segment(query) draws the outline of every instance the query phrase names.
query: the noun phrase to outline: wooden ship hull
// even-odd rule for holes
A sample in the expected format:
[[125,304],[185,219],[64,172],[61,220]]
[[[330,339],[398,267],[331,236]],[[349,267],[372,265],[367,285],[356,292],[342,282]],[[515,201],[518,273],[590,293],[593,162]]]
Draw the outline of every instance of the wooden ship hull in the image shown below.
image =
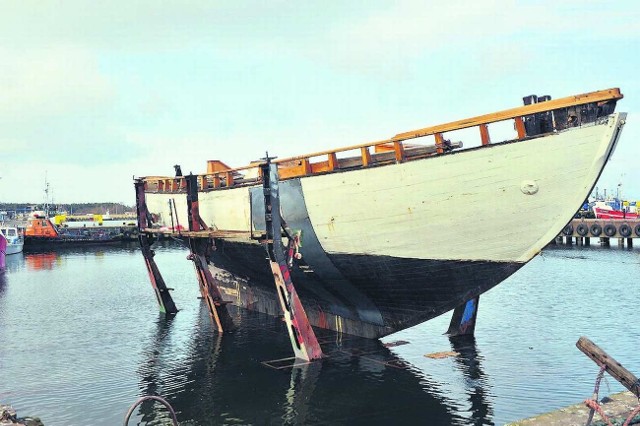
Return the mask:
[[[281,213],[289,228],[299,235],[302,258],[294,262],[290,273],[311,325],[368,338],[377,338],[419,324],[462,305],[499,284],[538,254],[562,230],[589,195],[617,143],[626,115],[614,112],[615,104],[622,96],[616,88],[552,101],[535,102],[523,107],[397,135],[387,140],[278,161]],[[201,230],[173,232],[184,238],[211,237],[216,248],[207,254],[207,266],[218,285],[224,301],[277,316],[281,311],[265,249],[260,240],[265,231],[264,192],[256,165],[232,170],[212,160],[207,173],[198,176],[197,202],[202,226]],[[153,223],[139,228],[151,234],[191,223],[184,176],[141,178],[146,205]],[[447,131],[479,126],[482,145],[462,150],[445,139]],[[495,143],[489,141],[488,124],[504,120],[514,120],[518,139]],[[407,140],[432,136],[433,145],[408,144]]]

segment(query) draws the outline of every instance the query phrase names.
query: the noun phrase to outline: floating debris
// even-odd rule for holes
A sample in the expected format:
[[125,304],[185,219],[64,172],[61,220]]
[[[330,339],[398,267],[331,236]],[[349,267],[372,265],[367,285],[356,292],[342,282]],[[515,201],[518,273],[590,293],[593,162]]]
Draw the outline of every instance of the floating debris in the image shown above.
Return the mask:
[[436,352],[424,355],[425,357],[433,359],[440,359],[458,356],[461,355],[457,352],[453,351],[444,351],[440,352]]
[[384,343],[383,346],[387,348],[390,348],[407,344],[409,344],[409,341],[399,340],[397,341],[386,343]]

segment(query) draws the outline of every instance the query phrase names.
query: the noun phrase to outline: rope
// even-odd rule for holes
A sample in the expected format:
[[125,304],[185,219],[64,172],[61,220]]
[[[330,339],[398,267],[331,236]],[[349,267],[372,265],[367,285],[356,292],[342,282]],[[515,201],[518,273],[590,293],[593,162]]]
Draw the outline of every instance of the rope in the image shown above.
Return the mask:
[[[591,408],[592,412],[598,412],[598,413],[606,424],[609,426],[613,426],[612,424],[602,409],[602,407],[595,400],[591,399],[588,399],[584,401],[584,402],[587,407]],[[588,420],[587,425],[591,424]]]
[[640,405],[638,405],[630,414],[627,418],[623,426],[628,426],[633,423],[631,422],[633,421],[635,416],[640,413]]
[[178,426],[176,415],[173,409],[169,403],[164,399],[159,396],[150,395],[152,396],[145,396],[138,399],[129,409],[125,417],[124,426],[127,426],[130,418],[133,413],[134,409],[143,402],[147,400],[154,400],[159,402],[163,404],[168,410],[171,416],[172,421],[174,426]]
[[[606,370],[606,365],[601,365],[596,381],[592,398],[584,401],[585,405],[591,409],[589,415],[586,425],[587,426],[591,425],[595,411],[599,414],[607,426],[613,426],[613,424],[604,412],[601,406],[597,403],[600,384]],[[640,404],[628,415],[623,425],[624,426],[628,426],[637,422],[636,415],[640,414]],[[630,387],[631,390],[636,389],[640,389],[640,378]],[[619,425],[618,420],[614,424]]]
[[[601,364],[596,380],[593,393],[592,398],[585,401],[586,405],[591,408],[588,419],[587,418],[586,426],[589,426],[593,420],[594,414],[597,410],[601,416],[605,415],[601,412],[601,408],[597,403],[600,384],[606,370],[606,366]],[[606,416],[602,418],[606,420]],[[592,405],[595,404],[595,406]]]

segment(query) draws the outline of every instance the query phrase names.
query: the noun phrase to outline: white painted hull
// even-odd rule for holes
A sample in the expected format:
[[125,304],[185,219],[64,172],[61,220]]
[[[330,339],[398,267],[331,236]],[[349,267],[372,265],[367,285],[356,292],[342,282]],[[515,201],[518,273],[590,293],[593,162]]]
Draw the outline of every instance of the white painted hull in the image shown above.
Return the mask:
[[18,243],[8,244],[6,250],[6,255],[7,255],[17,254],[23,251],[24,242],[22,242]]
[[[590,193],[615,145],[625,114],[617,112],[597,124],[566,130],[552,135],[511,143],[504,143],[392,165],[306,177],[300,180],[308,215],[324,251],[328,253],[385,256],[414,259],[513,262],[526,263],[559,233]],[[245,187],[199,193],[200,215],[209,226],[222,230],[249,231],[251,218],[249,190]],[[174,198],[179,224],[187,224],[186,197],[176,194],[146,194],[149,211],[158,214],[162,225],[171,226],[168,200]]]
[[[534,256],[563,229],[588,196],[615,147],[625,115],[614,114],[597,119],[594,123],[534,138],[458,151],[400,163],[327,173],[281,181],[279,187],[280,202],[284,218],[292,229],[302,231],[302,259],[290,270],[311,325],[366,337],[377,338],[431,319],[487,291],[515,272]],[[226,300],[246,308],[277,315],[279,310],[272,274],[267,265],[264,248],[246,236],[253,228],[260,234],[264,226],[263,187],[256,185],[198,192],[199,214],[209,227],[223,231],[245,231],[245,237],[217,239],[210,267]],[[157,193],[150,191],[146,193],[147,208],[159,219],[157,225],[188,227],[186,193]],[[176,214],[170,216],[169,199],[174,200]]]
[[116,228],[133,227],[137,225],[136,220],[134,219],[123,220],[115,219],[106,219],[101,222],[89,221],[67,221],[63,222],[60,226],[64,228],[69,228],[73,229],[82,228]]
[[5,251],[6,255],[10,255],[19,253],[23,251],[24,241],[20,236],[17,228],[13,227],[0,227],[0,231],[5,237],[7,244]]

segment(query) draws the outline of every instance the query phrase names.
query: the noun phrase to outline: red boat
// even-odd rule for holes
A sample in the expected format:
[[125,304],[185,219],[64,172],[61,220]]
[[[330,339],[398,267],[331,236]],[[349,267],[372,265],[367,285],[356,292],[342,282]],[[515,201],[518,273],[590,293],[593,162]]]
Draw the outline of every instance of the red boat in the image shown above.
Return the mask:
[[618,219],[620,220],[627,219],[629,220],[638,218],[638,214],[634,212],[629,212],[618,210],[612,208],[607,206],[608,207],[594,207],[593,210],[596,218],[601,219]]

